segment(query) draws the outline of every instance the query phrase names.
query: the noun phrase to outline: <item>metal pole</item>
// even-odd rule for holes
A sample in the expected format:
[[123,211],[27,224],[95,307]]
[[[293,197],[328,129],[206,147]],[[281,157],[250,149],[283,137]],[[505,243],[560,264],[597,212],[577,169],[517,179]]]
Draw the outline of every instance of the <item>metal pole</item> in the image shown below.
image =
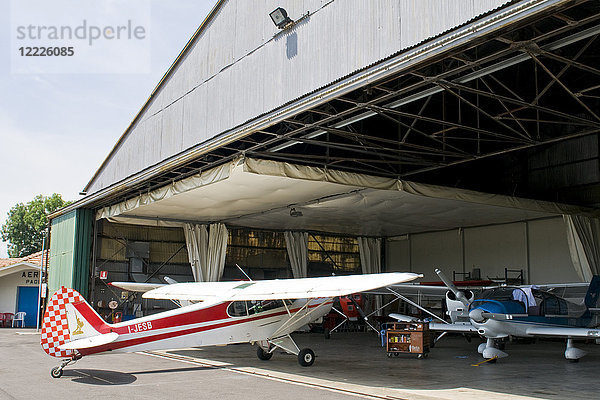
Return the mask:
[[41,301],[42,293],[42,279],[44,262],[45,248],[45,236],[43,239],[42,249],[42,253],[40,269],[39,276],[38,299],[37,309],[36,316],[36,332],[39,332],[40,314]]

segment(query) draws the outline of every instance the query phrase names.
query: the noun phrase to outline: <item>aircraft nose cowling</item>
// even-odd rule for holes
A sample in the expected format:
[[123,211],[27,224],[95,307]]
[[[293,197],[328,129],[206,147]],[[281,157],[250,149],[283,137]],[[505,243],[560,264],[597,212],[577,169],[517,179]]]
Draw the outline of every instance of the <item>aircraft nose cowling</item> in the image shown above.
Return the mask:
[[469,318],[476,322],[482,322],[486,320],[486,319],[483,315],[484,312],[486,312],[482,309],[476,308],[469,312]]

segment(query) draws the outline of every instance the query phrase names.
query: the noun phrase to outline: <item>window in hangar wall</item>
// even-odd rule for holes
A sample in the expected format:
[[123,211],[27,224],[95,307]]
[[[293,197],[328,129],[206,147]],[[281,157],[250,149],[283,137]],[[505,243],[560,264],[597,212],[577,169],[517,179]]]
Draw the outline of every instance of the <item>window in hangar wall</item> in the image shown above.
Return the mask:
[[[287,252],[284,232],[256,230],[244,228],[229,228],[229,237],[226,260],[226,265],[223,280],[244,278],[236,267],[236,263],[247,272],[252,279],[270,279],[291,278],[292,274]],[[318,234],[309,234],[308,247],[308,276],[329,276],[333,274],[345,274],[360,273],[360,256],[356,238]]]
[[309,267],[309,276],[327,276],[333,273],[337,275],[354,274],[361,274],[360,255],[357,239],[354,237],[332,236],[316,234],[314,235],[309,235],[308,247]]
[[[115,312],[119,312],[127,318],[154,313],[174,308],[174,304],[168,301],[142,299],[140,294],[126,292],[108,285],[109,282],[120,281],[166,283],[163,277],[167,276],[179,282],[194,281],[189,262],[183,229],[176,227],[161,227],[121,224],[100,220],[97,225],[95,260],[95,270],[92,289],[92,302],[101,315],[110,320]],[[228,227],[229,235],[223,280],[245,279],[235,264],[240,266],[253,279],[268,279],[291,278],[292,275],[283,232]],[[308,251],[308,276],[328,276],[332,274],[345,274],[360,273],[360,256],[356,238],[318,234],[309,234]],[[119,305],[113,312],[109,307],[110,301],[116,301]]]

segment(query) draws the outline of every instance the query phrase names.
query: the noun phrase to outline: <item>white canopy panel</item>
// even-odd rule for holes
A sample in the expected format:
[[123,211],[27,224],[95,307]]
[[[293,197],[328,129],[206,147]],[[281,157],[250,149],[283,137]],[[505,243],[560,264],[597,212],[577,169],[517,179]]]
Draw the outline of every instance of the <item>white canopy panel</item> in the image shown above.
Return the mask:
[[278,162],[245,158],[202,173],[121,203],[98,210],[97,219],[106,218],[112,221],[149,225],[180,225],[185,222],[204,223],[220,222],[232,226],[279,230],[305,230],[368,236],[395,236],[403,234],[500,223],[507,223],[586,211],[579,208],[548,202],[530,200],[416,183]]

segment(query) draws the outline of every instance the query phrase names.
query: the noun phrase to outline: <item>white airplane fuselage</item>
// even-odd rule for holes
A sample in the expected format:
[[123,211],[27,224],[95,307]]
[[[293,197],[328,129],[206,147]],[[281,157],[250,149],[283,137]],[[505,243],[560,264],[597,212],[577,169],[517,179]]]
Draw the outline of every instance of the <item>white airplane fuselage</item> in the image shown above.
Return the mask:
[[[120,353],[153,350],[161,350],[177,348],[222,345],[237,343],[251,343],[286,335],[330,312],[332,305],[332,299],[323,298],[321,299],[312,299],[306,307],[306,300],[297,300],[286,307],[279,307],[251,314],[233,316],[229,313],[231,301],[211,304],[199,303],[129,321],[113,324],[106,324],[96,329],[102,334],[114,332],[119,335],[116,340],[105,345],[79,350],[82,355],[96,354],[108,351]],[[86,313],[85,308],[76,306],[80,312]]]

